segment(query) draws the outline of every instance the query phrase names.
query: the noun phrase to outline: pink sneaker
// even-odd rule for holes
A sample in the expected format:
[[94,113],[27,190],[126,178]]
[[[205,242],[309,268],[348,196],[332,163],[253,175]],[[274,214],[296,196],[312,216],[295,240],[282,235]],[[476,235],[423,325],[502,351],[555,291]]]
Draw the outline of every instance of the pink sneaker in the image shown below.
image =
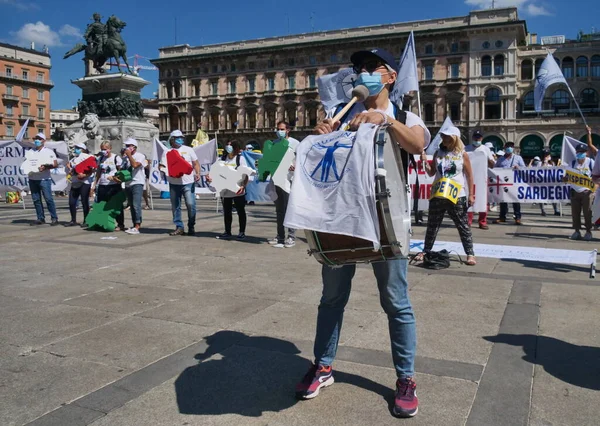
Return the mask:
[[398,417],[406,418],[415,416],[418,411],[418,400],[416,392],[416,384],[412,378],[407,378],[403,379],[398,379],[396,385],[395,404],[394,402],[393,414]]
[[334,383],[332,366],[323,366],[321,365],[317,366],[313,364],[300,383],[296,385],[295,393],[297,398],[303,400],[311,399],[317,397],[321,388],[329,386]]

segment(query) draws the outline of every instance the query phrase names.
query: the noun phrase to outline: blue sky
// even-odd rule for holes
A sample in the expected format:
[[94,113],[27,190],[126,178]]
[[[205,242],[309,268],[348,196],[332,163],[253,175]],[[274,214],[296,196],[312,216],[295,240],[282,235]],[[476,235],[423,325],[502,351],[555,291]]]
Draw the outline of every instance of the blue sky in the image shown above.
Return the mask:
[[[52,80],[56,83],[51,95],[53,109],[69,108],[75,105],[80,96],[80,89],[69,82],[83,75],[82,53],[65,60],[61,57],[77,42],[82,41],[80,35],[90,21],[92,14],[97,11],[105,18],[113,14],[128,23],[122,34],[128,46],[128,57],[136,54],[150,58],[158,57],[158,47],[175,44],[175,32],[178,42],[196,45],[308,32],[378,24],[465,15],[471,10],[491,7],[492,0],[435,0],[410,2],[397,0],[371,0],[362,2],[354,0],[305,0],[298,2],[231,0],[224,2],[203,2],[196,0],[159,1],[155,0],[136,1],[130,0],[0,0],[0,41],[26,46],[32,40],[36,42],[36,49],[48,44],[52,58]],[[518,6],[521,19],[526,19],[529,31],[544,35],[565,35],[569,38],[575,38],[579,30],[590,32],[595,25],[600,31],[599,0],[495,0],[496,6]],[[143,92],[143,97],[150,97],[157,89],[157,71],[141,71],[141,76],[152,82]],[[141,60],[141,65],[151,65],[146,61]]]

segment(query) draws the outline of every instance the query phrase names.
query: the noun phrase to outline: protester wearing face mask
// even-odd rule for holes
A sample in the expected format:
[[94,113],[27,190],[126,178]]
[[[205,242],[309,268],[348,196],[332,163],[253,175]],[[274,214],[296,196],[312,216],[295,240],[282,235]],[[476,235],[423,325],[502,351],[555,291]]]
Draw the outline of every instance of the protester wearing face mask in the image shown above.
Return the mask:
[[92,185],[95,169],[90,169],[85,173],[76,173],[74,170],[75,165],[73,163],[76,158],[79,162],[91,157],[85,143],[75,143],[73,152],[74,158],[66,166],[67,171],[72,173],[71,184],[71,188],[69,194],[69,206],[71,217],[71,221],[64,226],[68,227],[77,225],[76,219],[77,205],[79,198],[83,209],[83,218],[82,227],[87,227],[85,221],[90,209],[89,202],[91,183]]
[[[387,130],[393,142],[400,146],[404,166],[409,167],[408,155],[421,153],[430,140],[430,135],[423,121],[411,112],[404,113],[389,98],[397,77],[397,62],[393,55],[381,48],[356,52],[350,57],[353,67],[358,76],[358,83],[367,86],[370,94],[365,101],[356,103],[338,122],[329,118],[315,126],[314,133],[318,135],[328,134],[340,128],[356,131],[362,123],[378,125],[388,124]],[[414,417],[418,411],[418,401],[414,376],[414,360],[416,353],[416,325],[414,313],[408,296],[407,259],[395,259],[382,262],[376,262],[371,265],[376,278],[382,306],[388,317],[393,362],[397,379],[395,396],[392,411],[393,415],[400,417]],[[315,359],[314,363],[296,388],[296,396],[300,399],[310,399],[318,396],[321,388],[333,384],[334,378],[332,365],[335,358],[345,307],[350,295],[353,277],[356,271],[356,265],[346,265],[334,268],[322,265],[323,292],[318,311],[314,353]],[[344,107],[339,105],[333,115]]]
[[142,199],[144,187],[146,180],[145,169],[147,162],[145,155],[137,151],[138,143],[134,138],[129,138],[124,141],[125,149],[124,151],[122,169],[130,171],[132,177],[131,181],[125,182],[125,191],[130,208],[133,226],[125,231],[127,233],[131,235],[135,235],[139,234],[139,230],[142,222]]
[[38,133],[34,139],[33,158],[37,159],[42,163],[39,167],[37,172],[30,173],[28,177],[29,185],[37,216],[37,220],[31,223],[32,226],[45,224],[44,210],[42,202],[42,195],[45,200],[48,210],[51,216],[51,226],[58,226],[58,218],[51,188],[52,182],[50,170],[58,167],[58,162],[55,152],[45,147],[46,136],[42,133]]
[[180,177],[174,177],[167,174],[167,179],[169,183],[169,189],[173,218],[176,229],[168,235],[175,236],[185,235],[183,222],[181,216],[181,198],[183,197],[186,205],[188,218],[188,230],[187,235],[191,236],[195,235],[196,210],[195,183],[200,180],[200,165],[196,154],[192,147],[183,145],[185,140],[183,134],[180,130],[173,130],[169,137],[170,149],[166,150],[159,165],[160,170],[168,169],[167,154],[172,151],[177,151],[183,160],[193,167],[192,173],[184,174]]
[[[101,151],[98,157],[98,169],[96,175],[95,185],[97,192],[97,202],[107,201],[122,191],[121,181],[115,175],[120,169],[123,162],[121,158],[112,152],[112,144],[109,142],[103,142],[101,145]],[[121,208],[116,219],[117,225],[115,231],[125,231],[123,208]]]
[[[551,158],[550,152],[547,148],[542,151],[542,158],[537,156],[532,159],[529,164],[529,167],[551,167],[555,166],[555,165]],[[560,212],[558,208],[558,203],[552,203],[553,208],[555,216],[560,216]],[[539,207],[540,205],[540,210],[542,217],[547,215],[545,211],[544,202],[540,202]]]
[[[573,227],[576,231],[569,237],[573,240],[581,240],[581,214],[583,213],[586,232],[583,238],[586,242],[592,240],[592,213],[593,191],[584,187],[575,185],[571,185],[571,199],[572,221]],[[587,144],[581,144],[576,147],[576,158],[569,166],[577,173],[585,176],[592,177],[595,161],[587,156],[588,148]],[[562,180],[567,181],[566,176]]]
[[[517,169],[520,167],[525,167],[525,164],[521,156],[514,153],[514,142],[507,142],[504,149],[504,154],[497,159],[495,166],[497,168],[508,168]],[[496,224],[506,223],[506,217],[508,213],[508,203],[500,203],[500,217],[493,222]],[[521,218],[521,207],[520,203],[513,203],[513,207],[515,219],[515,223],[518,225],[522,225]]]
[[[246,177],[245,180],[238,183],[241,188],[237,193],[227,190],[223,190],[221,194],[223,205],[225,232],[217,237],[217,239],[228,240],[232,238],[232,234],[231,230],[233,218],[233,207],[235,206],[239,222],[239,233],[236,239],[244,241],[247,218],[245,210],[245,188],[250,177]],[[224,154],[221,158],[225,165],[236,169],[241,166],[247,167],[247,163],[245,159],[241,154],[240,144],[236,139],[227,143]]]
[[[289,193],[274,185],[271,180],[270,185],[273,185],[275,190],[277,197],[275,201],[277,229],[277,236],[267,242],[275,248],[290,248],[295,246],[295,229],[288,228],[288,237],[285,236],[285,228],[283,224],[288,203],[289,197]],[[277,138],[273,140],[274,144],[284,142],[282,141],[287,140],[290,148],[295,152],[299,142],[298,140],[289,136],[290,129],[289,124],[284,121],[280,121],[277,125],[276,134]],[[290,170],[293,171],[295,167],[291,166]]]
[[[488,167],[493,168],[495,164],[495,160],[494,156],[488,147],[482,143],[483,139],[483,134],[479,131],[475,131],[472,137],[472,143],[465,147],[465,152],[469,153],[472,152],[483,152],[485,155]],[[483,211],[478,213],[478,220],[479,228],[485,230],[489,229],[487,222],[487,211]],[[468,221],[468,225],[471,226],[474,216],[473,212],[467,212]],[[480,184],[484,184],[483,182]],[[487,197],[487,191],[486,194]]]

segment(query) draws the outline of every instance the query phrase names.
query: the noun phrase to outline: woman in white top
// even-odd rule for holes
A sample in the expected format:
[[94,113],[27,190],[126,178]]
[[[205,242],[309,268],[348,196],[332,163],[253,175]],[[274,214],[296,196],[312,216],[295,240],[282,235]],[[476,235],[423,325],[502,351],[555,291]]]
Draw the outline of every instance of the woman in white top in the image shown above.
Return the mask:
[[[432,167],[428,162],[425,152],[420,155],[426,172],[430,176],[436,176],[429,205],[429,210],[424,252],[428,252],[432,250],[440,226],[447,211],[458,229],[462,244],[467,257],[467,265],[476,265],[471,230],[468,224],[467,210],[474,202],[474,185],[471,165],[468,155],[465,155],[465,148],[460,138],[460,130],[453,126],[442,132],[442,143],[434,155]],[[456,192],[446,197],[440,194],[436,196],[433,189],[438,182],[446,186],[453,186]],[[416,259],[421,260],[424,254],[420,252]]]
[[[97,201],[100,202],[109,200],[114,196],[123,191],[121,183],[115,175],[120,170],[122,163],[122,159],[112,152],[112,144],[107,141],[101,144],[101,152],[98,159],[99,166],[96,175]],[[121,209],[116,219],[117,223],[116,231],[125,231],[123,210]]]
[[[242,187],[237,193],[227,190],[223,190],[221,194],[223,205],[225,232],[216,238],[228,240],[232,237],[231,230],[233,218],[233,207],[235,206],[239,221],[239,233],[236,239],[241,240],[245,239],[245,232],[247,217],[245,210],[245,188],[248,182],[248,176],[237,184]],[[245,159],[241,154],[241,144],[236,140],[232,140],[227,143],[221,160],[228,166],[236,169],[241,166],[247,166]]]
[[73,150],[74,158],[69,161],[66,166],[67,171],[72,175],[71,180],[71,188],[69,194],[69,206],[71,217],[71,221],[64,226],[77,226],[76,217],[78,199],[80,198],[83,210],[83,218],[82,227],[87,227],[85,220],[90,210],[89,201],[91,184],[93,180],[93,174],[96,169],[91,169],[85,173],[76,173],[74,169],[75,165],[91,156],[85,144],[83,143],[76,143]]

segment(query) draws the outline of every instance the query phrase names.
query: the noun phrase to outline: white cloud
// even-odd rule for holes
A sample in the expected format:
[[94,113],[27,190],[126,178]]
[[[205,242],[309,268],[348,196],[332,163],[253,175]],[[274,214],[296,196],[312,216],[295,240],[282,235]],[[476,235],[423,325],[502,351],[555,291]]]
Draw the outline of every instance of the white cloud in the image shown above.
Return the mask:
[[540,1],[536,0],[468,0],[464,0],[465,4],[472,6],[478,9],[490,9],[493,2],[495,8],[514,7],[518,8],[522,12],[527,15],[534,16],[550,16],[551,14]]
[[82,35],[79,29],[68,24],[63,25],[58,31],[54,31],[50,26],[40,21],[34,23],[28,23],[24,25],[18,31],[10,33],[15,44],[22,46],[27,46],[33,41],[38,47],[46,46],[50,47],[63,46],[65,43],[61,40],[61,36],[64,38],[78,38]]
[[23,11],[28,10],[36,10],[40,9],[39,5],[35,4],[37,3],[22,1],[24,0],[0,0],[0,5],[5,5],[12,6],[18,9]]

